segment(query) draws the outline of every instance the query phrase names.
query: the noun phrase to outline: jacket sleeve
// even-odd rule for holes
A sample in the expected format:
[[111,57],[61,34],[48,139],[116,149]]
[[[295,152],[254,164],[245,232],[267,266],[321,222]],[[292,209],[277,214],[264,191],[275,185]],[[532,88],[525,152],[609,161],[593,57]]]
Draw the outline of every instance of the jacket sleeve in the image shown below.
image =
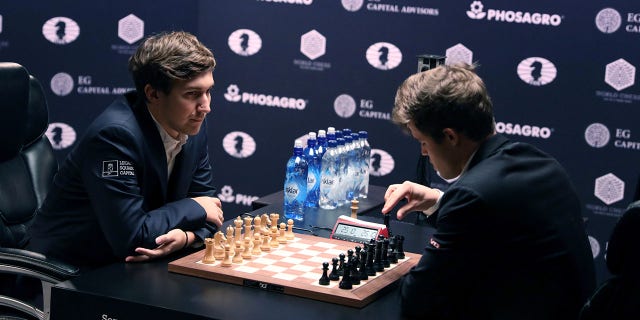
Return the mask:
[[436,231],[429,240],[418,264],[403,278],[401,288],[401,307],[403,315],[407,317],[430,318],[436,319],[452,317],[456,313],[455,306],[461,299],[465,299],[465,287],[470,286],[478,269],[476,257],[482,252],[478,248],[481,239],[478,233],[482,228],[480,222],[481,216],[485,211],[483,201],[469,189],[454,188],[446,192],[437,213]]
[[101,229],[116,255],[123,258],[134,253],[136,247],[156,248],[155,238],[176,227],[189,230],[199,228],[204,225],[206,215],[203,208],[194,201],[188,198],[168,203],[154,210],[145,211],[141,182],[137,177],[142,177],[145,170],[154,170],[143,166],[145,154],[142,146],[144,142],[141,137],[137,137],[124,127],[111,127],[98,133],[89,141],[81,170],[84,183],[90,198],[92,206]]

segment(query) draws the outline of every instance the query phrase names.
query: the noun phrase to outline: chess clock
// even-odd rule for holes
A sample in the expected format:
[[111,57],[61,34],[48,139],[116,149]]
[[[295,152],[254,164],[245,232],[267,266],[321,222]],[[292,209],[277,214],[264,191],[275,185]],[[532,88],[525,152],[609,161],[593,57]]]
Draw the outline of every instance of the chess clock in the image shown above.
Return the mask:
[[389,236],[387,227],[385,225],[361,220],[342,215],[339,216],[333,229],[330,238],[368,244],[371,239],[377,239],[380,235],[386,238]]

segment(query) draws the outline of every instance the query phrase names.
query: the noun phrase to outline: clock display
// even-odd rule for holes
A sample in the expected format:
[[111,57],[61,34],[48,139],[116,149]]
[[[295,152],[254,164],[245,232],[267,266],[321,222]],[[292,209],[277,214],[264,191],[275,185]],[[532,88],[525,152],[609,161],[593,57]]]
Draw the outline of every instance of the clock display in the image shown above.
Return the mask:
[[378,234],[378,229],[364,227],[362,226],[357,226],[340,223],[338,223],[333,234],[334,237],[352,241],[360,241],[367,242],[371,239],[375,239]]

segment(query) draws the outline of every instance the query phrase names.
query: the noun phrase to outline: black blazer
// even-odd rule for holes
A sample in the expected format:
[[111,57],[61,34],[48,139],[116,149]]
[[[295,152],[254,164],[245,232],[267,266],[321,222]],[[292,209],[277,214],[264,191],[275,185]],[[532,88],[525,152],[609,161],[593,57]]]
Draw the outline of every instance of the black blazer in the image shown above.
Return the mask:
[[596,284],[592,255],[581,217],[581,207],[576,193],[566,173],[556,160],[528,144],[511,142],[503,136],[497,135],[488,139],[477,151],[470,162],[467,170],[442,196],[439,209],[428,219],[436,229],[425,249],[419,263],[403,278],[401,292],[403,314],[408,317],[433,319],[574,319]]
[[206,211],[190,197],[214,195],[207,143],[206,121],[198,134],[189,138],[176,158],[171,178],[168,174],[165,150],[159,132],[145,104],[138,101],[135,93],[130,93],[111,104],[88,128],[86,133],[69,155],[55,177],[54,184],[38,214],[30,231],[31,239],[28,247],[32,250],[80,266],[95,266],[116,261],[123,261],[127,255],[133,255],[136,247],[156,248],[155,238],[174,228],[191,230],[202,239],[210,234],[205,225]]

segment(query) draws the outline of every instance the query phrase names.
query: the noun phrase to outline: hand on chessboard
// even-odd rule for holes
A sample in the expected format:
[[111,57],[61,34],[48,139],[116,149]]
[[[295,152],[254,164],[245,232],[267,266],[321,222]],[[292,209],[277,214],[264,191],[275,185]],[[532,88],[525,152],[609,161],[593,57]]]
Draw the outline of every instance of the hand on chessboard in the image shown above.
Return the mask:
[[405,215],[413,211],[426,211],[436,204],[442,192],[441,190],[431,188],[415,183],[406,180],[404,183],[390,185],[384,195],[385,203],[382,209],[382,213],[385,214],[389,213],[402,199],[406,199],[408,203],[397,210],[397,217],[399,220],[403,219]]
[[134,256],[129,256],[125,258],[125,262],[141,262],[161,257],[182,249],[195,240],[195,236],[192,232],[179,229],[173,229],[165,234],[159,236],[154,240],[158,246],[154,249],[150,249],[139,247],[135,249],[135,252],[140,255]]
[[198,197],[192,198],[196,202],[205,209],[206,215],[206,221],[213,223],[219,228],[221,227],[224,220],[221,201],[218,198],[205,196]]

